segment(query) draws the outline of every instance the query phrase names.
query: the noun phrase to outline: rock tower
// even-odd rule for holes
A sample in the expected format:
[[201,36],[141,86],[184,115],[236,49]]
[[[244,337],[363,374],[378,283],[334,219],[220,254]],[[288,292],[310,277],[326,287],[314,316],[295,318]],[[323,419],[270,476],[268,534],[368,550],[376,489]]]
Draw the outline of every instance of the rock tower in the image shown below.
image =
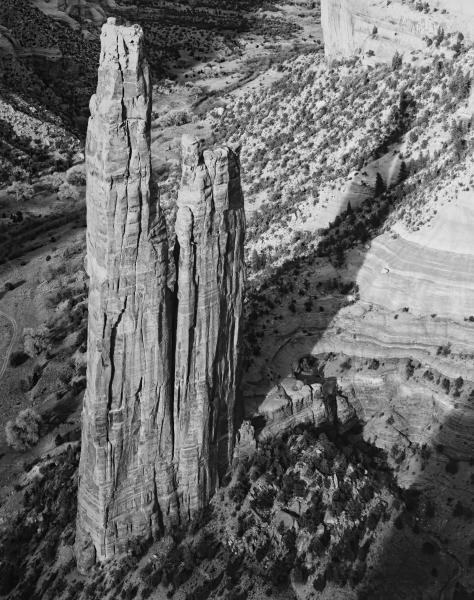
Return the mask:
[[151,177],[150,133],[151,85],[147,63],[143,55],[141,28],[120,26],[112,18],[103,26],[97,92],[92,98],[86,146],[87,189],[87,269],[90,276],[87,381],[83,410],[82,449],[79,476],[76,552],[79,570],[86,571],[94,562],[122,552],[131,539],[153,537],[176,524],[186,522],[205,507],[231,461],[234,441],[234,412],[239,369],[238,352],[244,278],[244,246],[245,222],[238,153],[226,147],[204,152],[196,139],[183,138],[183,174],[179,196],[175,246],[177,290],[168,289],[168,237],[158,194]]
[[183,165],[176,223],[176,255],[178,259],[178,289],[174,397],[174,421],[179,465],[178,474],[182,512],[188,516],[205,505],[232,459],[234,435],[234,417],[236,382],[238,367],[237,351],[242,307],[245,220],[238,155],[228,147],[203,152],[197,139],[184,136],[182,144]]

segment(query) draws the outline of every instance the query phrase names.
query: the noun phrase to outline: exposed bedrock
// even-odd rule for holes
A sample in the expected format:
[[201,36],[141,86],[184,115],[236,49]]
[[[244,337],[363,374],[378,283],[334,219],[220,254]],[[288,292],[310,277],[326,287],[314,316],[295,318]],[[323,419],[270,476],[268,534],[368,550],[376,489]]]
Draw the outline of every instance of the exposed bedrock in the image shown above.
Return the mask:
[[153,534],[177,515],[173,468],[171,309],[167,289],[167,239],[164,219],[160,209],[157,192],[151,184],[150,147],[150,77],[141,49],[142,31],[140,27],[119,27],[111,21],[103,27],[97,94],[90,99],[91,114],[86,145],[87,169],[87,267],[90,278],[87,388],[84,400],[78,512],[77,551],[79,568],[87,568],[95,557],[106,558],[123,549],[124,542],[132,537]]
[[185,136],[182,142],[183,167],[176,222],[176,255],[178,259],[178,305],[176,331],[174,418],[181,509],[188,517],[205,506],[232,459],[234,432],[234,417],[237,377],[239,369],[237,351],[241,327],[242,306],[244,282],[244,251],[245,219],[238,154],[228,147],[203,152],[197,139]]
[[245,223],[238,154],[226,147],[203,152],[196,140],[183,140],[183,173],[176,226],[177,292],[169,290],[167,229],[151,174],[150,137],[151,86],[147,63],[142,54],[142,31],[139,26],[123,27],[110,18],[103,28],[97,92],[92,98],[86,148],[87,186],[87,269],[90,277],[87,388],[84,400],[76,544],[78,566],[83,572],[95,562],[123,551],[130,539],[152,537],[195,516],[205,506],[231,462],[234,442],[234,413],[239,371],[238,352],[244,278],[244,245]]
[[[279,326],[278,333],[272,337],[272,330],[264,339],[263,353],[271,358],[271,374],[266,364],[247,373],[244,385],[248,417],[265,418],[269,427],[313,418],[314,405],[310,394],[305,394],[305,403],[299,400],[295,366],[302,358],[311,356],[325,359],[325,376],[337,376],[339,387],[365,426],[363,433],[379,446],[389,450],[395,445],[415,444],[445,447],[446,455],[465,460],[474,452],[474,393],[474,355],[472,349],[474,330],[474,238],[471,231],[474,217],[472,190],[451,196],[447,190],[443,201],[436,203],[436,213],[428,222],[412,231],[400,222],[362,248],[356,248],[347,253],[343,276],[358,284],[359,298],[351,294],[333,307],[331,313],[315,311],[298,311]],[[315,282],[328,276],[314,271]]]
[[393,0],[389,3],[385,0],[322,0],[321,11],[326,56],[335,58],[350,56],[357,53],[366,53],[372,49],[377,59],[390,60],[396,51],[405,52],[426,47],[425,36],[433,38],[441,27],[446,33],[462,32],[468,41],[474,41],[474,3],[470,0],[434,0],[429,3],[430,9],[428,13],[416,10],[414,5],[410,5],[402,0]]
[[340,432],[347,430],[357,422],[358,416],[355,409],[349,402],[338,387],[336,379],[331,377],[322,383],[305,383],[293,377],[286,377],[270,390],[258,410],[259,415],[264,417],[265,425],[259,433],[259,440],[275,435],[282,430],[292,428],[301,423],[311,423],[317,426],[330,425],[336,426]]

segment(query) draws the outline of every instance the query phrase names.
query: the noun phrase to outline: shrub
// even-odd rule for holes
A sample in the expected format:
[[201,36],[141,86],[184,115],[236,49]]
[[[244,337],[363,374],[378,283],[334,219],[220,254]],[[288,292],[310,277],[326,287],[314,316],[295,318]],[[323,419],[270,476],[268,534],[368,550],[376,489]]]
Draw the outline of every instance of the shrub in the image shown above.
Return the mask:
[[376,370],[379,368],[380,364],[380,363],[376,358],[372,359],[371,363],[370,363],[368,368],[371,370]]
[[80,197],[79,191],[73,186],[66,182],[65,182],[58,188],[58,199],[62,201],[79,201]]
[[37,444],[39,437],[39,431],[42,419],[40,415],[33,409],[28,408],[19,413],[14,422],[11,420],[7,422],[5,429],[6,437],[8,445],[16,450],[25,451]]
[[11,354],[10,360],[10,364],[12,367],[16,367],[21,365],[26,362],[29,358],[29,355],[22,351],[16,351]]
[[435,554],[437,550],[436,546],[432,543],[428,541],[427,541],[423,543],[422,548],[422,552],[426,554],[433,555]]
[[458,464],[457,460],[451,458],[447,464],[446,465],[445,470],[450,474],[455,475],[458,471]]
[[320,575],[315,578],[313,582],[313,588],[317,591],[322,591],[325,589],[326,585],[326,578],[325,573],[324,575]]
[[84,186],[86,183],[86,177],[85,172],[83,167],[79,167],[81,168],[76,168],[70,169],[67,175],[67,182],[73,186]]

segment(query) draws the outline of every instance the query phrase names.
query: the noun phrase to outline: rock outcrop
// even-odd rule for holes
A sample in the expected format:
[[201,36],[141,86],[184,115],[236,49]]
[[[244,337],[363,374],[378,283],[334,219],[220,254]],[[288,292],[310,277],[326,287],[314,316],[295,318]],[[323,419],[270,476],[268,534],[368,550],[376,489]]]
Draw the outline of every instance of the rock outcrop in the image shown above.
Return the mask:
[[238,155],[228,147],[202,152],[196,140],[184,140],[183,175],[176,226],[177,294],[169,289],[167,230],[151,175],[150,138],[151,86],[147,63],[142,54],[142,31],[139,26],[122,27],[111,17],[103,28],[97,93],[92,97],[86,149],[87,177],[87,268],[90,278],[87,385],[83,410],[82,451],[80,464],[76,548],[79,569],[84,571],[98,559],[108,558],[124,550],[131,539],[151,537],[196,515],[206,504],[232,460],[234,437],[234,414],[238,375],[238,350],[244,276],[244,245],[245,222]]
[[436,0],[429,2],[430,9],[428,12],[417,10],[414,3],[410,4],[401,0],[393,0],[389,2],[382,0],[322,0],[321,14],[326,56],[333,58],[347,57],[357,53],[365,53],[372,51],[377,59],[390,61],[396,51],[407,52],[416,49],[426,48],[425,37],[433,38],[441,28],[447,33],[462,32],[468,41],[474,41],[474,4],[469,0]]
[[78,504],[78,566],[86,569],[96,552],[99,557],[108,557],[123,548],[123,541],[138,536],[153,534],[178,511],[173,488],[172,366],[171,308],[167,285],[168,251],[166,229],[157,194],[151,182],[150,149],[150,103],[151,87],[147,64],[142,55],[142,31],[140,27],[119,27],[110,18],[102,32],[102,45],[97,91],[90,103],[91,114],[86,145],[87,175],[87,268],[90,278],[87,388],[84,400],[82,442]]
[[249,420],[244,420],[236,436],[236,441],[234,451],[234,461],[238,462],[242,460],[253,456],[257,449],[257,444],[255,434],[255,429]]
[[245,229],[245,220],[238,155],[228,147],[203,152],[197,139],[184,136],[182,147],[183,167],[176,222],[176,254],[178,258],[178,304],[176,337],[174,412],[175,438],[179,453],[178,481],[180,489],[182,510],[189,515],[203,507],[232,459],[234,432],[233,428],[238,364],[237,349],[242,309],[244,264],[243,245]]

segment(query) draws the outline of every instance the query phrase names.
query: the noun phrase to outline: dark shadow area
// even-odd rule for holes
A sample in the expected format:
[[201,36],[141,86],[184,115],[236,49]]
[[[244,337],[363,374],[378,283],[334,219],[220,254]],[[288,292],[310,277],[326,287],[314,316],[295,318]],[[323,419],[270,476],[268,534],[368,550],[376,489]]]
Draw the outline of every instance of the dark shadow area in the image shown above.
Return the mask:
[[[441,431],[432,437],[425,453],[422,471],[416,481],[405,493],[405,506],[395,521],[395,525],[386,539],[375,563],[370,570],[359,595],[360,600],[383,598],[389,600],[415,600],[419,599],[448,600],[474,600],[474,589],[468,589],[461,582],[462,577],[471,573],[471,584],[474,561],[474,509],[472,489],[474,484],[474,438],[474,415],[471,409],[448,418],[442,425]],[[466,441],[462,454],[459,450],[459,424],[461,418]]]

